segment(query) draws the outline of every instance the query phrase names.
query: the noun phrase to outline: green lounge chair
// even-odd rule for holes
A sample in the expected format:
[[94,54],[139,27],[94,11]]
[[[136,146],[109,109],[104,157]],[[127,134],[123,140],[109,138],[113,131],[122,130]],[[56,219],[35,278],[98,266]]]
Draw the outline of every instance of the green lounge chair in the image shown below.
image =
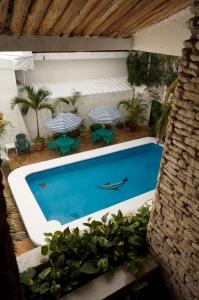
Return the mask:
[[69,154],[71,151],[71,145],[67,144],[69,145],[65,144],[60,144],[60,155],[62,155]]
[[113,140],[113,135],[109,135],[111,136],[104,136],[103,139],[104,143],[108,144],[106,145],[112,144]]
[[91,134],[92,140],[93,144],[94,143],[98,142],[102,140],[102,137],[97,134],[97,130],[91,133],[93,134]]
[[48,145],[48,149],[51,150],[58,150],[59,146],[56,140],[52,139],[53,138],[49,138],[47,139]]
[[27,139],[25,134],[17,134],[16,137],[16,141],[15,143],[17,150],[18,155],[28,153],[30,153],[30,144],[28,140]]
[[77,137],[73,139],[72,150],[74,150],[79,149],[80,145],[80,136]]

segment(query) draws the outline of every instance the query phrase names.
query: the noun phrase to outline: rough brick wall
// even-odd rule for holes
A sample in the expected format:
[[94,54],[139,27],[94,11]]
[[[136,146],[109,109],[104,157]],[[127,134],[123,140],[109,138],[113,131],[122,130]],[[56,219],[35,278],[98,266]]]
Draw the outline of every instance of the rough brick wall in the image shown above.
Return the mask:
[[182,49],[182,57],[179,69],[179,81],[172,107],[164,149],[157,189],[148,229],[148,238],[152,253],[156,256],[162,267],[163,273],[167,281],[175,295],[175,299],[188,299],[193,300],[199,299],[199,28],[199,1],[194,1],[191,10],[193,14],[193,18],[189,20],[188,25],[191,31],[191,39],[184,42],[184,49]]
[[[7,220],[7,211],[6,204],[3,192],[4,186],[3,188],[1,169],[0,170],[0,299],[11,300],[23,300],[20,288],[18,268],[11,238],[9,230],[9,226]],[[0,158],[0,168],[2,162]]]

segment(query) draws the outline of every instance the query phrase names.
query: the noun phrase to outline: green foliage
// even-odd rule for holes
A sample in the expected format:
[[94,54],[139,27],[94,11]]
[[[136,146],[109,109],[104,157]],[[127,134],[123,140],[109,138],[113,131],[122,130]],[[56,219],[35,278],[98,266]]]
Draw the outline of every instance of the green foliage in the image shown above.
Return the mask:
[[162,111],[162,103],[158,101],[154,100],[152,100],[151,105],[151,110],[150,115],[149,126],[152,130],[152,133],[156,134],[155,133],[155,124],[156,124],[158,119],[160,118]]
[[155,128],[154,128],[156,136],[160,141],[164,141],[166,136],[168,121],[171,108],[172,104],[172,101],[176,87],[177,87],[178,79],[175,79],[170,85],[167,89],[163,104],[162,106],[161,113],[160,117],[157,120],[155,124]]
[[149,207],[141,207],[135,216],[124,216],[119,210],[117,214],[112,214],[112,218],[108,218],[108,214],[104,215],[100,221],[90,220],[84,224],[87,229],[80,233],[78,227],[70,231],[68,227],[62,232],[58,231],[53,234],[49,233],[45,233],[47,244],[41,248],[42,255],[48,255],[48,262],[34,269],[30,269],[20,274],[21,282],[25,292],[26,299],[56,299],[70,291],[76,287],[106,272],[115,268],[119,265],[124,264],[128,271],[136,275],[139,271],[148,253],[146,241],[146,229],[149,218]]
[[15,105],[20,104],[21,106],[21,111],[25,116],[30,108],[34,110],[36,115],[37,133],[37,138],[40,138],[39,126],[38,115],[38,111],[44,109],[50,110],[53,116],[54,112],[54,108],[51,104],[47,103],[47,98],[51,93],[47,88],[41,87],[37,90],[34,89],[34,87],[28,85],[24,85],[20,90],[20,92],[25,92],[26,96],[26,98],[20,97],[15,97],[11,102],[11,108],[14,109]]
[[90,129],[93,131],[95,131],[103,127],[102,126],[101,124],[94,123],[96,124],[91,124]]
[[81,93],[74,90],[72,94],[72,96],[66,97],[62,97],[58,98],[56,102],[56,106],[61,102],[72,106],[72,110],[69,111],[72,113],[77,113],[77,103],[80,97]]
[[42,143],[46,140],[42,137],[38,136],[36,137],[32,140],[34,144],[35,143]]
[[3,138],[6,133],[8,126],[13,127],[11,123],[11,122],[8,121],[4,119],[3,113],[0,112],[0,138]]
[[173,56],[156,54],[150,53],[145,52],[131,51],[128,56],[127,60],[128,80],[131,85],[139,86],[143,84],[148,86],[159,85],[169,85],[177,76],[178,58]]
[[126,121],[131,124],[136,125],[145,121],[145,115],[147,106],[146,102],[142,99],[142,95],[139,93],[135,94],[135,90],[133,90],[133,95],[131,99],[129,100],[124,100],[120,102],[119,101],[118,108],[121,106],[127,110],[128,114]]

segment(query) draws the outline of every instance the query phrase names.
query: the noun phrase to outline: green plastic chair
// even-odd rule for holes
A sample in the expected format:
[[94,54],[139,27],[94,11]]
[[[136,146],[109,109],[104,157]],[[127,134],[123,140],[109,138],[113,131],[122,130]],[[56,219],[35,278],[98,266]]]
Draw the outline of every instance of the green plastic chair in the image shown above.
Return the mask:
[[48,149],[51,150],[58,150],[59,146],[56,140],[51,139],[53,138],[49,138],[47,139],[48,145]]
[[91,135],[92,139],[93,144],[94,143],[98,142],[102,140],[102,137],[97,134],[97,131],[94,131],[94,133],[93,131]]
[[16,137],[16,141],[15,143],[17,150],[18,155],[26,153],[30,153],[30,144],[28,140],[26,139],[26,135],[24,134],[17,134]]
[[80,136],[77,137],[73,139],[72,150],[74,150],[79,149],[80,145]]
[[103,137],[103,141],[108,145],[112,143],[113,141],[113,135],[111,136],[105,136]]
[[71,151],[71,145],[67,144],[69,145],[65,144],[60,144],[60,155],[62,155],[69,154]]

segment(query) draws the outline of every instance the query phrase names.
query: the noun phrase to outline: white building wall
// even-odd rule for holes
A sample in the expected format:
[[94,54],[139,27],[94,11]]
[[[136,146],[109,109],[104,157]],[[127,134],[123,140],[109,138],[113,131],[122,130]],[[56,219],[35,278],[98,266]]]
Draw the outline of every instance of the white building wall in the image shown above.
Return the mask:
[[4,138],[0,140],[1,147],[2,146],[6,143],[15,142],[15,135],[19,133],[25,133],[28,138],[29,138],[28,132],[18,106],[15,107],[14,110],[11,110],[10,105],[11,99],[18,95],[17,88],[15,74],[15,70],[4,69],[0,69],[0,110],[4,115],[5,119],[11,122],[13,126],[14,127],[7,127],[7,132]]
[[186,26],[186,23],[192,16],[188,7],[187,9],[183,10],[164,20],[160,22],[145,29],[139,31],[135,34],[134,39],[133,46],[133,50],[137,50],[164,54],[180,56],[181,54],[181,50],[183,47],[183,40],[189,39],[190,33]]
[[[119,54],[116,52],[114,53],[84,53],[75,54],[59,53],[61,54],[51,53],[47,54],[43,53],[35,55],[35,69],[30,71],[22,72],[24,71],[17,71],[17,78],[18,82],[23,83],[25,77],[25,84],[31,84],[48,86],[48,82],[54,84],[65,81],[75,81],[87,79],[107,78],[117,76],[127,76],[126,58],[128,53],[123,52]],[[121,100],[126,100],[132,97],[132,90],[127,91],[90,95],[82,95],[78,104],[78,111],[80,116],[84,120],[84,124],[88,126],[91,124],[88,119],[88,113],[91,107],[99,105],[112,105],[116,107]],[[23,117],[29,132],[31,138],[36,137],[36,125],[35,112],[30,109],[27,115]],[[39,114],[40,130],[41,136],[46,137],[51,134],[43,125],[44,120],[51,116],[50,112],[46,110],[41,110]],[[68,106],[60,103],[57,109],[57,113],[68,110]],[[149,104],[146,115],[147,123],[149,118],[150,110],[150,106]],[[56,100],[52,95],[49,100],[49,103],[54,104]],[[142,92],[145,87],[140,87],[135,90]],[[125,110],[121,110],[124,118],[126,114]],[[41,60],[44,58],[45,56],[45,60]]]
[[[83,123],[87,128],[91,123],[88,119],[88,113],[91,108],[98,105],[111,105],[117,107],[119,102],[122,100],[129,100],[132,96],[132,91],[123,92],[111,93],[92,95],[86,96],[81,96],[81,97],[78,103],[78,112],[79,116],[83,119]],[[35,112],[30,109],[24,119],[29,132],[31,138],[34,138],[36,135],[36,123]],[[40,132],[42,137],[47,137],[51,135],[51,132],[46,129],[43,125],[44,120],[52,116],[50,112],[46,110],[40,110],[39,113]],[[57,105],[56,113],[65,112],[71,109],[65,103],[61,103]],[[151,103],[146,100],[148,106],[146,112],[146,120],[145,124],[148,124],[149,117],[150,113]],[[123,122],[127,113],[123,108],[120,108],[122,115]],[[145,87],[143,86],[136,89],[136,92],[143,92]],[[54,104],[57,99],[50,99],[48,103]]]
[[53,82],[88,79],[118,76],[127,75],[126,58],[120,58],[116,59],[110,59],[78,60],[55,60],[35,61],[35,70],[23,72],[24,71],[17,71],[17,80],[24,84],[24,77],[27,84],[36,83]]

